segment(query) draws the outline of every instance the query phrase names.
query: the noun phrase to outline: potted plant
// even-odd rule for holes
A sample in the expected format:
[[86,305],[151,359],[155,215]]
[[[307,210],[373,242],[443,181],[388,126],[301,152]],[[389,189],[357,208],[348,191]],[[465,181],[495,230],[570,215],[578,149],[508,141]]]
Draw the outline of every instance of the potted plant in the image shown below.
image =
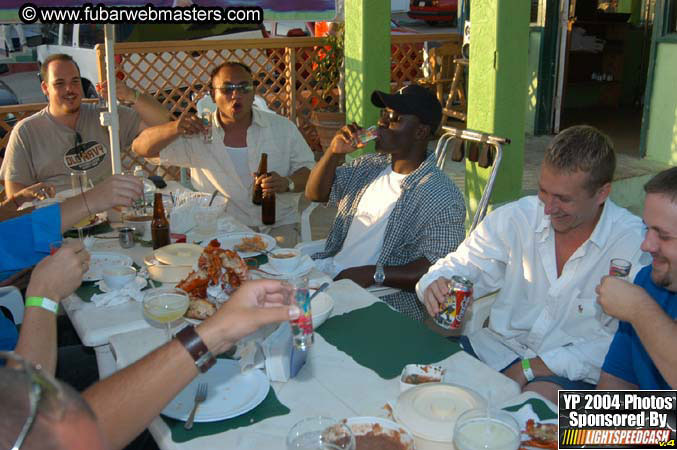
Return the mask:
[[331,104],[334,97],[338,94],[338,105],[325,108],[314,109],[311,114],[311,122],[316,128],[322,148],[326,150],[335,134],[345,123],[344,61],[344,23],[333,22],[325,39],[325,44],[316,54],[313,61],[315,85],[321,90],[321,97],[325,104]]

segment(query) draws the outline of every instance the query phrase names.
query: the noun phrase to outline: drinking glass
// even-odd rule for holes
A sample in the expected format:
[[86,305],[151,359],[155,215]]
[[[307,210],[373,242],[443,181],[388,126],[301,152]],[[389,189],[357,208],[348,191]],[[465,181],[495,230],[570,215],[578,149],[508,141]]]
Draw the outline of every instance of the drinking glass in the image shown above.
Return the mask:
[[[71,183],[73,196],[83,193],[88,187],[88,183],[89,183],[87,171],[83,170],[84,171],[73,171],[70,173],[71,179]],[[82,242],[84,236],[82,227],[77,227],[78,237]]]
[[216,234],[218,217],[220,212],[218,208],[200,208],[195,214],[196,227],[195,231],[201,236],[207,237],[208,236],[212,236]]
[[172,324],[178,325],[189,306],[189,298],[186,292],[180,289],[172,287],[167,288],[162,287],[147,290],[144,296],[143,301],[144,317],[152,324],[158,324],[166,329],[166,335],[168,340],[172,340]]
[[97,82],[95,86],[98,97],[97,108],[100,110],[107,110],[108,108],[106,99],[103,95],[103,89],[102,84],[101,82]]
[[517,450],[520,445],[520,427],[516,420],[506,411],[488,408],[490,409],[472,409],[465,412],[458,417],[454,429],[453,442],[457,450]]
[[212,115],[209,109],[205,108],[202,112],[202,116],[201,117],[203,124],[206,128],[206,130],[203,138],[205,143],[211,143],[213,139],[212,134]]
[[356,450],[355,438],[349,427],[345,424],[329,417],[318,416],[304,419],[295,424],[288,433],[286,442],[288,450]]
[[625,279],[629,276],[632,266],[631,262],[621,258],[615,258],[610,260],[609,276],[617,277]]
[[307,350],[313,344],[313,330],[311,304],[307,277],[296,278],[291,281],[294,287],[294,300],[301,312],[298,318],[290,321],[292,331],[293,343],[295,347],[300,350]]

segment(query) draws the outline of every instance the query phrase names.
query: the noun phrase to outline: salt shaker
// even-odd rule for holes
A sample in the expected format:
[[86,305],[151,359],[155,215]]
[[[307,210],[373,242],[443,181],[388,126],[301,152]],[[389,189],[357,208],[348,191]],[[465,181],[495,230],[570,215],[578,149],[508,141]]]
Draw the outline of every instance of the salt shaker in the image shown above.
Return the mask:
[[119,243],[122,248],[130,248],[135,246],[134,238],[134,228],[124,227],[119,229]]

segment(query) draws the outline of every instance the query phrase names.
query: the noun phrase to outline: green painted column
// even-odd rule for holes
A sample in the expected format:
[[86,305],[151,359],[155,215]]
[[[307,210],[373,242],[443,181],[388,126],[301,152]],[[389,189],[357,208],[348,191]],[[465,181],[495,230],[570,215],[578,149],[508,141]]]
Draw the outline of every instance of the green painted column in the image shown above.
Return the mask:
[[[491,199],[491,204],[503,203],[520,197],[522,184],[525,134],[525,121],[527,89],[530,1],[473,0],[470,13],[471,27],[467,128],[511,139],[512,143],[504,147],[503,158]],[[465,186],[466,203],[472,218],[481,195],[481,188],[485,186],[490,170],[481,168],[474,163],[467,162]]]
[[[356,0],[345,0],[345,79],[346,101],[346,118],[348,123],[355,122],[362,126],[368,126],[376,124],[379,112],[377,108],[372,105],[370,99],[374,89],[390,92],[390,1]],[[364,149],[350,154],[348,159],[352,159],[366,152],[373,151],[374,147],[372,143]]]

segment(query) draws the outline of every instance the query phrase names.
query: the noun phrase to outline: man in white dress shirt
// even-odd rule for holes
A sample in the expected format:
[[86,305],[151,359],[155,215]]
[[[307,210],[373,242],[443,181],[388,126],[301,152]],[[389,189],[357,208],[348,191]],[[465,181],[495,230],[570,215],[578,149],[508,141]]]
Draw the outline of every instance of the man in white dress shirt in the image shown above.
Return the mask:
[[555,137],[547,149],[540,173],[538,196],[529,196],[503,206],[488,215],[473,233],[456,250],[437,262],[417,284],[417,294],[431,316],[439,311],[449,280],[454,275],[464,276],[474,283],[475,299],[498,290],[490,315],[488,326],[460,339],[464,349],[519,383],[524,390],[536,391],[556,402],[557,389],[593,388],[599,378],[601,366],[617,325],[616,321],[608,322],[596,302],[595,288],[602,276],[607,275],[611,258],[625,258],[633,263],[633,275],[645,262],[646,255],[639,249],[644,234],[641,220],[608,199],[615,166],[614,150],[608,137],[590,126],[575,126],[563,131]]
[[[285,117],[253,107],[255,93],[250,68],[240,62],[226,62],[214,69],[210,74],[211,95],[218,109],[212,115],[213,139],[208,144],[202,137],[206,130],[200,118],[192,114],[185,114],[179,120],[145,130],[132,144],[132,149],[138,154],[151,159],[153,163],[191,168],[191,182],[197,190],[205,192],[219,191],[228,199],[229,213],[246,225],[274,236],[283,247],[293,247],[298,241],[298,195],[291,194],[303,192],[310,170],[314,164],[314,156],[297,127]],[[252,204],[252,187],[254,183],[261,184],[263,191],[276,192],[276,220],[273,228],[264,226],[261,220],[261,207]],[[261,153],[268,153],[268,175],[254,179],[252,175],[258,169]]]

